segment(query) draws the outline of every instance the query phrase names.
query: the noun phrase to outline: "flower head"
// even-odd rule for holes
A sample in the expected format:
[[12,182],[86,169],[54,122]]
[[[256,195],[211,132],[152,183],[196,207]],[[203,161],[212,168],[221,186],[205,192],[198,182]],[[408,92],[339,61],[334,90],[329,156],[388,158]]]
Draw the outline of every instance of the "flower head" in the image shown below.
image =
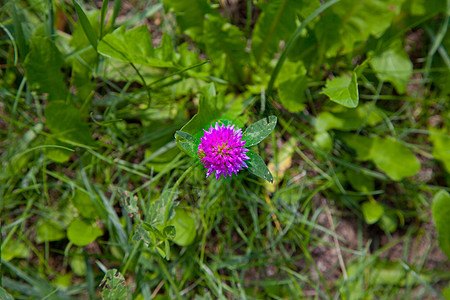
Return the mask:
[[226,179],[228,174],[231,178],[232,173],[237,174],[237,172],[248,166],[244,161],[250,159],[246,154],[249,150],[243,147],[246,142],[242,140],[242,130],[232,125],[220,125],[216,121],[215,127],[211,126],[208,131],[205,130],[204,136],[200,138],[200,142],[197,153],[201,161],[207,170],[206,176],[209,177],[214,171],[217,181],[223,173]]

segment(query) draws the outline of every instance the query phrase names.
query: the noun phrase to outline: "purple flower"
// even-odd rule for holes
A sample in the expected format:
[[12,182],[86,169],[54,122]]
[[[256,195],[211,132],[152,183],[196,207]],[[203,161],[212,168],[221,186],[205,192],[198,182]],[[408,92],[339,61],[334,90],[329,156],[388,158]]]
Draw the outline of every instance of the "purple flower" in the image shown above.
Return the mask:
[[205,130],[204,136],[200,138],[200,142],[197,153],[201,161],[207,170],[206,176],[209,177],[214,171],[217,181],[223,173],[226,179],[228,174],[231,178],[232,173],[237,174],[237,172],[248,166],[244,161],[250,159],[246,154],[249,150],[243,147],[247,141],[242,141],[242,130],[232,125],[225,126],[224,124],[220,125],[216,121],[215,127],[211,126],[208,131]]

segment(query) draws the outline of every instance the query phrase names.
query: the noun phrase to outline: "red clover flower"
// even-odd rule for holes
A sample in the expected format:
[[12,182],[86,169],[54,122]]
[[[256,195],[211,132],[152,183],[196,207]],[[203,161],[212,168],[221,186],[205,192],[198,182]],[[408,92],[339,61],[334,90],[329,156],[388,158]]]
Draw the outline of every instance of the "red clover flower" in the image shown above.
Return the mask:
[[223,173],[226,179],[228,174],[231,178],[232,173],[237,174],[241,170],[248,167],[244,161],[250,159],[246,154],[249,150],[244,147],[246,141],[243,140],[242,130],[232,125],[220,125],[216,121],[215,127],[211,126],[208,131],[204,130],[204,136],[200,140],[197,153],[202,163],[207,169],[206,177],[209,177],[214,171],[217,181]]

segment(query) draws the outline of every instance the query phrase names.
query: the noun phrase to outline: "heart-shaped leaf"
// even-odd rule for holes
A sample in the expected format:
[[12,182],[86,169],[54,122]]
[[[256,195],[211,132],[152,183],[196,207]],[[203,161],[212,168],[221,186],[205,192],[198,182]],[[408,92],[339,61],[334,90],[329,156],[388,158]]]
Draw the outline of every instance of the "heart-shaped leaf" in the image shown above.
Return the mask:
[[384,213],[384,209],[383,206],[376,202],[368,201],[369,202],[364,202],[361,207],[365,220],[367,224],[373,224],[377,222],[381,217]]
[[353,108],[357,107],[359,102],[359,96],[356,72],[353,72],[351,77],[345,75],[333,78],[332,80],[327,80],[326,85],[322,92],[326,95],[333,101],[346,107]]
[[67,235],[69,240],[74,244],[78,246],[84,246],[89,244],[95,240],[95,239],[103,234],[102,230],[94,223],[88,222],[84,220],[80,219],[75,219],[67,229]]

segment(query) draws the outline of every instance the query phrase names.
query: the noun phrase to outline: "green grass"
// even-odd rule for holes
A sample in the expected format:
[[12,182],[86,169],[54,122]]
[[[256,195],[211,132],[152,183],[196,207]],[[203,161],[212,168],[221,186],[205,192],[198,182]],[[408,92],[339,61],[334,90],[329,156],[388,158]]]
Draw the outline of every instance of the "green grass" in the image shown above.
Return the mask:
[[[449,190],[450,179],[444,156],[430,136],[440,136],[445,144],[449,137],[448,47],[449,43],[448,16],[441,10],[418,16],[409,13],[408,0],[380,38],[372,36],[347,53],[328,56],[302,32],[313,35],[318,15],[327,18],[336,1],[311,10],[311,23],[294,27],[289,36],[274,24],[273,29],[288,45],[272,58],[261,52],[257,63],[248,52],[230,55],[241,46],[227,18],[220,34],[225,38],[223,54],[194,31],[183,31],[186,24],[173,2],[166,0],[166,10],[158,1],[110,2],[105,24],[101,25],[99,8],[87,1],[76,10],[71,1],[10,1],[0,9],[0,151],[1,287],[16,299],[261,299],[443,299],[450,277],[449,261],[440,248],[431,213],[432,197],[440,190]],[[202,128],[214,117],[232,120],[244,128],[266,116],[275,115],[279,121],[274,131],[253,149],[268,165],[276,182],[271,184],[245,170],[230,179],[205,178],[205,170],[196,158],[191,158],[178,148],[174,135],[198,112],[202,97],[204,111]],[[382,81],[370,66],[358,73],[359,106],[353,111],[331,101],[322,91],[328,79],[349,73],[391,39],[404,40],[419,32],[419,50],[405,52],[415,68],[404,93],[399,93],[390,80]],[[132,26],[148,24],[155,44],[165,32],[175,44],[178,53],[169,59],[166,52],[160,52],[174,66],[157,68],[102,55],[91,46],[119,25]],[[397,180],[369,152],[377,138],[396,141],[396,146],[420,160],[420,171]],[[31,65],[25,59],[34,48],[30,38],[43,37],[62,54],[63,66],[61,74],[50,74],[48,91],[38,77],[33,83]],[[308,80],[296,112],[281,95],[282,82],[298,78],[289,71],[304,68]],[[92,227],[103,232],[86,245],[77,245],[67,232],[75,220],[84,220],[88,227],[76,236],[89,238]],[[377,203],[383,207],[382,217],[369,226],[362,209],[364,203]],[[247,20],[252,16],[246,11],[244,20],[237,27],[248,37],[256,27]],[[57,93],[55,82],[64,81],[66,99],[51,99]],[[243,79],[229,70],[227,63],[242,64]],[[56,100],[71,114],[49,113]],[[398,165],[400,151],[382,158]],[[173,223],[178,231],[174,242],[166,231]],[[356,150],[347,137],[371,139],[358,141],[362,146]],[[88,39],[83,33],[90,27],[99,31]],[[82,9],[87,14],[82,26],[76,22]],[[179,242],[181,231],[191,242]],[[212,82],[218,95],[208,93]],[[328,129],[318,129],[320,119]],[[399,164],[411,169],[408,160]],[[211,11],[226,11],[213,5]],[[49,65],[41,65],[43,75]],[[254,19],[261,13],[255,8]],[[299,50],[298,42],[307,45]],[[172,2],[173,13],[167,12]],[[374,105],[363,111],[366,104]]]

